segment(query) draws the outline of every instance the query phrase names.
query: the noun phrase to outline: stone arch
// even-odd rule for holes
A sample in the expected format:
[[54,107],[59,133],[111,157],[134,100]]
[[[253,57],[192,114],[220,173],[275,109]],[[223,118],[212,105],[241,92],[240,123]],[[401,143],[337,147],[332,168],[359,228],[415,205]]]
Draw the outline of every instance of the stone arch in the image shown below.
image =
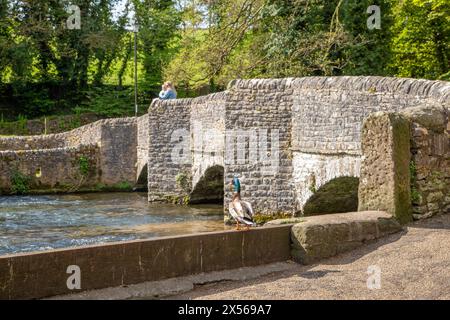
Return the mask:
[[204,173],[199,180],[195,185],[190,195],[190,202],[195,204],[196,203],[223,203],[224,195],[224,167],[220,165],[215,165],[208,168]]
[[327,183],[334,179],[341,177],[359,177],[361,161],[361,156],[345,155],[330,155],[310,154],[299,152],[294,152],[293,163],[293,177],[296,195],[296,202],[297,204],[296,211],[303,212],[303,208],[307,202],[316,191]]
[[334,213],[353,212],[358,210],[358,196],[359,178],[347,176],[343,176],[332,179],[313,192],[312,196],[307,201],[303,207],[303,213],[305,216],[326,214]]
[[140,190],[148,190],[148,164],[145,164],[138,173],[137,178],[135,189]]

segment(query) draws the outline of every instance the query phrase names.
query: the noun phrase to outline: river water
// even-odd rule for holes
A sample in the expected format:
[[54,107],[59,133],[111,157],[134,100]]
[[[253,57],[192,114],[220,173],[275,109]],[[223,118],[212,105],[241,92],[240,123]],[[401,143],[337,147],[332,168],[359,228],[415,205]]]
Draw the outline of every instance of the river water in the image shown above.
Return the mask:
[[175,235],[224,230],[223,215],[223,209],[221,205],[200,205],[184,207],[162,204],[148,204],[146,193],[95,193],[91,194],[63,195],[39,196],[16,196],[0,197],[0,255],[24,252],[48,250],[52,249],[138,239],[145,239],[161,236]]

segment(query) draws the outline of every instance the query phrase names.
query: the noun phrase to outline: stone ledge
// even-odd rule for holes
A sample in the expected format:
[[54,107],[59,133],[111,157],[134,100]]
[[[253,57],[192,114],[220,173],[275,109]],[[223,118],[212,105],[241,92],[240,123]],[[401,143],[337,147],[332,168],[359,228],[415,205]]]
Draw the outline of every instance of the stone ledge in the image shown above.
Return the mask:
[[331,257],[340,253],[354,249],[360,246],[366,241],[377,239],[389,234],[402,230],[401,226],[390,214],[380,211],[363,211],[348,213],[323,215],[303,218],[304,222],[294,225],[291,230],[291,252],[293,259],[297,262],[304,264],[310,264],[320,259]]
[[[249,229],[249,231],[221,231],[180,236],[176,236],[118,242],[30,253],[24,253],[0,256],[0,299],[34,299],[89,290],[120,286],[216,271],[261,265],[289,260],[289,241],[290,225]],[[65,272],[70,265],[78,265],[81,273],[81,290],[71,290],[67,288],[67,280],[70,275]]]

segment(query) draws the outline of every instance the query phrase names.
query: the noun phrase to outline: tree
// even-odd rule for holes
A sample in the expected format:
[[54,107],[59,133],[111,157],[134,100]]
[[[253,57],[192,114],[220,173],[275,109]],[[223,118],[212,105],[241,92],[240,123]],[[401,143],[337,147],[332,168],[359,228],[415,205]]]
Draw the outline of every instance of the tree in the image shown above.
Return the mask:
[[179,12],[175,8],[175,4],[173,0],[134,0],[133,2],[136,9],[138,25],[139,25],[140,55],[143,59],[143,63],[145,86],[151,86],[160,85],[162,81],[162,71],[164,67],[170,60],[171,47],[171,43],[180,22]]
[[187,90],[208,87],[210,92],[223,89],[230,80],[239,77],[246,77],[257,74],[255,70],[260,65],[258,57],[258,36],[258,24],[264,0],[217,0],[215,1],[188,1],[182,9],[183,15],[183,26],[179,32],[178,52],[165,70],[166,77],[172,79]]
[[405,77],[436,79],[450,79],[449,69],[450,53],[450,2],[446,0],[404,0],[396,5],[394,9],[395,21],[391,43],[393,58],[389,66],[396,76]]
[[369,16],[367,9],[374,4],[374,0],[348,0],[343,2],[340,12],[340,22],[351,40],[343,49],[342,54],[343,58],[346,62],[342,69],[342,74],[349,75],[388,75],[387,65],[391,58],[390,45],[391,31],[393,20],[390,0],[379,0],[375,3],[380,7],[381,14],[380,29],[375,28],[371,30],[367,27],[367,20]]

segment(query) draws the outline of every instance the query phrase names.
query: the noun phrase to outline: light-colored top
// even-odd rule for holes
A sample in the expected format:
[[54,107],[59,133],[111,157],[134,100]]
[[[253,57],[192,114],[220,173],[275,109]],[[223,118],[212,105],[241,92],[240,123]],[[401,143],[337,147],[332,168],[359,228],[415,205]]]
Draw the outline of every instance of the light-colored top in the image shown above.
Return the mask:
[[163,100],[176,99],[177,96],[175,91],[171,89],[165,91],[164,90],[159,93],[159,98]]

